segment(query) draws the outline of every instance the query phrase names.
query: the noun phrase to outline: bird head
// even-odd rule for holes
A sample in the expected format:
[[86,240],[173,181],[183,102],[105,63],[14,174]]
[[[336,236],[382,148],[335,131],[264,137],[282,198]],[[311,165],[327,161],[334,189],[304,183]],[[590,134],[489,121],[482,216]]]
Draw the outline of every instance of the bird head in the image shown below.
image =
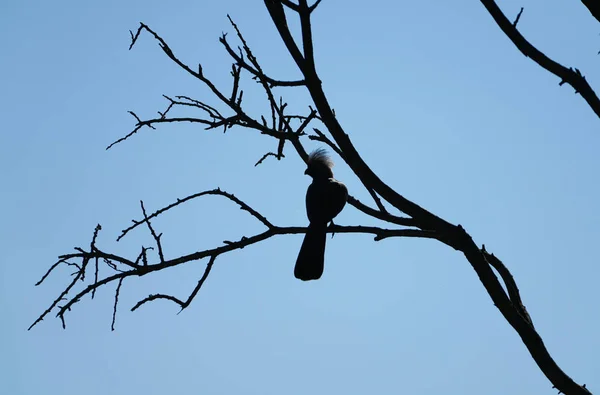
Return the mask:
[[332,168],[334,164],[330,157],[325,149],[320,148],[310,152],[307,163],[307,168],[304,173],[310,176],[314,179],[325,179],[333,177],[333,173]]

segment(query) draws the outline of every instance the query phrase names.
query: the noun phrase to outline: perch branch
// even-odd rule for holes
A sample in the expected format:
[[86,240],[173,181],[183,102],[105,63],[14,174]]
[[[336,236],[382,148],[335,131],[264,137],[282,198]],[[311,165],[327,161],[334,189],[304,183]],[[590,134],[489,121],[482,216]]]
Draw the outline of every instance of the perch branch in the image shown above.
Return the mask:
[[397,209],[413,218],[421,229],[435,229],[442,242],[463,253],[475,271],[494,303],[511,326],[517,331],[531,355],[542,371],[555,387],[563,392],[571,394],[589,394],[587,390],[576,383],[560,369],[548,352],[541,338],[530,323],[512,303],[482,252],[476,245],[469,234],[459,225],[453,225],[402,196],[382,181],[367,165],[357,151],[335,116],[327,99],[316,71],[311,51],[307,50],[307,41],[312,38],[310,19],[310,11],[305,0],[299,0],[299,14],[303,43],[305,47],[304,58],[297,57],[297,45],[289,29],[285,15],[281,11],[281,4],[274,0],[265,0],[265,4],[276,27],[289,52],[305,77],[306,85],[323,122],[331,134],[336,144],[345,155],[347,164],[362,181],[366,187],[371,189]]

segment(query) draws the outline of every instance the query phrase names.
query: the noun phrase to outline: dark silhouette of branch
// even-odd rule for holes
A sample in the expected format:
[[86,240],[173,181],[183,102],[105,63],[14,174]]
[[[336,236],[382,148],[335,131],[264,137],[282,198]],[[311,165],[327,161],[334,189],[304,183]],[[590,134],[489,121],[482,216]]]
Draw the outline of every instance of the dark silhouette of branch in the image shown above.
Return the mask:
[[513,25],[514,28],[516,28],[522,14],[524,10],[524,6],[523,8],[522,6],[514,21],[512,25]]
[[582,2],[588,9],[592,15],[596,20],[600,22],[600,3],[596,0],[582,0]]
[[[226,240],[222,246],[193,253],[159,263],[143,265],[131,270],[123,271],[90,284],[73,297],[63,306],[59,306],[57,315],[65,326],[64,315],[87,294],[102,286],[115,281],[122,281],[125,277],[136,276],[142,276],[171,267],[178,266],[189,262],[196,261],[209,256],[215,258],[220,255],[231,251],[244,248],[250,245],[255,244],[277,235],[306,234],[307,227],[284,227],[274,226],[261,233],[248,237],[243,237],[239,240],[234,242]],[[351,233],[374,234],[374,241],[380,241],[388,238],[399,237],[426,238],[435,239],[439,237],[435,232],[415,229],[389,229],[365,226],[342,226],[336,225],[328,228],[328,233]],[[75,278],[51,305],[29,328],[30,329],[36,325],[66,297],[81,276],[79,273]],[[201,281],[190,297],[188,302],[182,303],[178,298],[152,295],[134,306],[133,311],[146,302],[157,299],[170,299],[179,304],[183,308],[187,307],[200,288],[205,279]],[[83,251],[73,255],[73,258],[81,258],[86,264],[90,259],[104,256],[97,251],[93,252]],[[115,297],[115,315],[118,292]],[[122,261],[127,258],[117,257]],[[82,270],[85,270],[85,265]]]
[[147,215],[144,205],[143,201],[140,201],[142,212],[144,216],[144,221],[147,225],[150,232],[154,239],[158,249],[158,253],[160,260],[160,262],[164,262],[164,256],[161,241],[160,239],[162,235],[162,233],[157,235],[154,229],[151,224],[150,220]]
[[119,295],[122,283],[124,278],[123,277],[119,279],[117,287],[115,293],[115,297],[114,302],[112,319],[111,326],[111,331],[115,331],[115,325],[117,310],[118,303],[119,299]]
[[[584,99],[599,118],[600,116],[600,100],[578,68],[568,68],[549,58],[535,47],[517,30],[516,26],[523,10],[521,9],[514,23],[511,23],[498,6],[494,0],[481,0],[482,3],[504,33],[525,56],[530,58],[540,66],[561,79],[559,85],[561,86],[566,83],[572,86]],[[597,2],[593,2],[597,4],[591,8],[586,4],[590,10],[594,9],[596,12],[598,7]]]
[[[471,237],[460,225],[453,225],[433,214],[402,196],[382,181],[368,166],[362,159],[352,143],[349,136],[338,122],[327,99],[316,71],[312,50],[312,37],[309,7],[306,0],[299,0],[298,15],[300,20],[302,44],[304,50],[302,54],[288,27],[285,13],[281,12],[281,4],[276,0],[263,0],[283,41],[305,78],[307,88],[320,115],[322,120],[339,148],[343,152],[346,163],[361,180],[367,189],[371,189],[393,206],[412,217],[420,228],[434,230],[441,236],[440,241],[462,252],[473,267],[494,303],[509,323],[518,333],[541,370],[557,389],[567,394],[589,394],[588,390],[576,383],[560,369],[547,350],[541,338],[531,324],[531,320],[523,316],[513,304],[495,275],[483,252],[476,246]],[[518,33],[500,11],[503,20],[502,26],[513,34]],[[600,106],[597,97],[593,93],[594,103],[600,114]],[[495,2],[482,0],[492,10]],[[581,94],[589,96],[591,89]]]
[[[199,65],[196,71],[181,61],[162,38],[142,22],[135,33],[131,32],[131,50],[144,31],[153,36],[164,53],[178,66],[208,88],[223,110],[218,110],[216,105],[184,96],[164,96],[169,106],[158,117],[144,120],[130,111],[136,122],[134,129],[123,137],[110,144],[107,149],[130,138],[145,126],[154,129],[160,124],[187,122],[202,124],[208,130],[222,127],[224,132],[237,125],[274,138],[278,148],[264,154],[255,165],[262,164],[268,157],[285,158],[284,148],[291,146],[305,163],[308,157],[302,142],[302,137],[321,142],[330,147],[353,172],[374,200],[376,208],[368,206],[352,196],[348,196],[348,204],[370,217],[400,228],[356,225],[352,226],[333,225],[326,229],[330,233],[359,233],[373,235],[375,241],[398,237],[409,237],[435,239],[461,252],[472,266],[490,297],[503,316],[519,335],[540,369],[558,390],[567,394],[590,394],[585,385],[580,386],[561,370],[548,352],[523,303],[515,280],[504,263],[483,247],[479,248],[461,225],[448,222],[403,196],[377,176],[362,158],[338,120],[326,97],[315,65],[311,17],[321,0],[309,5],[306,0],[263,0],[280,37],[304,78],[297,80],[280,80],[268,76],[255,57],[237,25],[229,18],[241,46],[236,53],[224,34],[219,40],[233,61],[231,66],[232,86],[227,94],[216,87]],[[141,200],[142,218],[123,230],[116,241],[120,241],[132,230],[145,223],[156,247],[157,258],[148,255],[152,247],[141,247],[141,252],[133,259],[101,251],[95,244],[100,226],[95,231],[88,251],[77,247],[75,253],[61,255],[36,285],[40,285],[59,266],[75,267],[74,278],[44,312],[34,322],[29,329],[43,320],[55,308],[64,328],[66,313],[87,294],[93,295],[98,287],[117,281],[111,327],[114,331],[120,289],[125,278],[144,275],[209,257],[205,271],[187,299],[160,293],[151,294],[133,305],[132,312],[147,303],[161,299],[176,303],[182,311],[189,306],[201,289],[219,256],[258,243],[275,236],[306,233],[307,227],[279,226],[270,221],[257,210],[231,193],[216,188],[190,195],[148,214]],[[169,259],[164,256],[160,238],[150,220],[192,200],[209,194],[227,199],[256,219],[266,230],[234,241],[225,240],[221,245]],[[568,69],[551,60],[526,41],[516,28],[522,14],[522,8],[512,24],[492,1],[481,0],[502,29],[524,54],[560,78],[574,87],[600,117],[600,102],[579,71]],[[246,113],[243,104],[242,78],[245,74],[262,85],[269,108],[269,115]],[[281,97],[277,100],[273,89],[300,87],[308,90],[314,104],[307,115],[289,113],[288,105]],[[300,24],[300,38],[296,40],[288,25],[285,8],[289,13],[298,17]],[[182,107],[194,109],[201,114],[197,117],[177,117],[170,115]],[[94,278],[85,283],[85,275],[91,258],[95,261]],[[98,265],[101,259],[113,272],[100,279]],[[316,134],[308,136],[305,130],[315,122],[323,124],[325,129],[311,128]],[[390,213],[385,205],[407,215],[397,216]],[[74,288],[79,280],[85,285],[75,293]]]
[[[181,199],[148,215],[142,202],[143,220],[134,220],[131,226],[123,230],[117,241],[121,239],[132,230],[145,223],[156,243],[160,246],[160,238],[150,224],[150,220],[182,204],[198,197],[209,195],[222,196],[233,202],[267,228],[267,230],[249,237],[244,236],[238,241],[224,241],[222,246],[192,253],[169,260],[165,260],[164,256],[160,255],[158,263],[148,263],[146,253],[149,248],[142,247],[142,251],[134,262],[127,258],[103,252],[96,247],[96,239],[100,228],[100,224],[96,228],[89,251],[76,247],[77,252],[60,256],[58,262],[54,264],[36,285],[42,284],[49,274],[53,270],[61,263],[68,263],[77,266],[78,270],[74,279],[51,305],[29,328],[30,329],[42,321],[44,317],[56,307],[58,308],[57,316],[65,327],[65,314],[86,295],[95,292],[97,288],[118,280],[111,327],[114,331],[119,293],[122,281],[127,277],[134,276],[142,276],[171,267],[210,257],[209,265],[199,283],[185,302],[175,297],[162,294],[151,295],[137,303],[131,310],[135,310],[145,303],[158,299],[168,299],[180,305],[183,310],[191,303],[205,281],[217,257],[222,254],[252,245],[277,235],[301,234],[306,233],[307,227],[282,227],[274,225],[256,210],[232,194],[217,188],[213,190],[205,191],[191,195]],[[375,242],[394,237],[411,237],[436,239],[440,236],[433,231],[425,231],[417,229],[390,229],[368,226],[343,226],[335,225],[327,229],[329,233],[354,233],[373,234]],[[77,281],[85,279],[85,272],[88,262],[92,259],[102,259],[113,263],[109,266],[117,273],[99,280],[95,277],[94,281],[70,299],[65,299],[75,285]],[[77,265],[67,261],[71,259],[81,259],[83,264]],[[120,270],[116,264],[126,266],[130,270]],[[59,301],[67,300],[66,305],[58,306]],[[138,264],[141,259],[143,264]]]
[[489,264],[500,274],[506,287],[510,299],[514,306],[524,317],[532,327],[534,325],[521,299],[519,290],[515,281],[512,275],[506,266],[493,254],[488,253],[483,245],[481,250]]
[[197,294],[202,286],[206,280],[209,274],[216,259],[216,255],[210,256],[210,258],[206,268],[203,275],[194,289],[186,301],[184,302],[172,296],[163,294],[152,294],[140,301],[133,307],[132,306],[131,311],[134,311],[146,303],[158,299],[165,299],[170,300],[178,304],[181,308],[180,312],[189,306],[191,302]]
[[[143,208],[144,219],[139,221],[135,220],[131,220],[134,224],[122,231],[121,235],[117,239],[118,242],[129,232],[141,224],[148,223],[150,219],[154,218],[163,213],[179,205],[196,198],[208,195],[222,196],[232,201],[241,207],[239,208],[246,211],[268,228],[272,228],[273,226],[267,219],[255,210],[232,194],[231,194],[218,188],[212,190],[204,191],[190,195],[181,199],[177,199],[177,201],[152,213],[151,215],[147,216]],[[151,230],[154,235],[153,231]]]

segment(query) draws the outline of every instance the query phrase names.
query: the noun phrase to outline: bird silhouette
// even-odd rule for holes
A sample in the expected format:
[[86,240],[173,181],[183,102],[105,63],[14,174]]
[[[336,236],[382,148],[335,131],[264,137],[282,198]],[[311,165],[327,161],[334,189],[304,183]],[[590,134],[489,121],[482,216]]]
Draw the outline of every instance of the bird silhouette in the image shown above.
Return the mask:
[[305,173],[314,179],[307,189],[306,200],[306,208],[309,225],[297,258],[294,271],[295,277],[303,281],[316,280],[322,276],[324,269],[324,260],[327,226],[342,210],[346,203],[348,195],[347,187],[341,182],[333,178],[333,162],[324,149],[318,149],[309,154]]

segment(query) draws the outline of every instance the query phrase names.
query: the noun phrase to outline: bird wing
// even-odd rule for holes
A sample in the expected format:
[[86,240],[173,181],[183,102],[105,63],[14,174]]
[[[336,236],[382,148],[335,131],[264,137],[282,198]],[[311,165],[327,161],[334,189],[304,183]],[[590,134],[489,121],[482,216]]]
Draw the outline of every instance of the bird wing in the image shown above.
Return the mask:
[[347,201],[348,193],[347,187],[343,183],[336,180],[331,177],[328,181],[326,190],[327,196],[327,213],[328,215],[327,222],[331,221],[334,218],[341,212],[345,205]]

